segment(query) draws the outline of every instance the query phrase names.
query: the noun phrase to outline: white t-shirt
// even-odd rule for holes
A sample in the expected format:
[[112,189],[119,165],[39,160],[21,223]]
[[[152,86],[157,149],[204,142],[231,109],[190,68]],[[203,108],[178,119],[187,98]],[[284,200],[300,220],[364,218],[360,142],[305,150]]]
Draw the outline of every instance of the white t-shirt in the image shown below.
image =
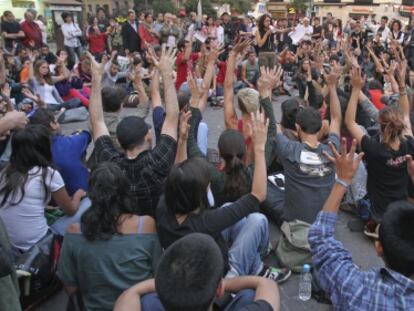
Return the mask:
[[[24,187],[25,193],[21,202],[15,206],[9,203],[19,201],[21,193],[19,189],[14,199],[9,197],[4,206],[0,208],[0,215],[6,227],[10,240],[11,245],[16,248],[26,251],[43,237],[48,232],[48,227],[46,219],[44,215],[47,204],[50,199],[50,194],[46,201],[42,177],[42,169],[39,167],[33,167],[28,174],[28,178]],[[48,172],[46,178],[46,185],[50,193],[55,192],[64,187],[65,185],[60,173],[52,168],[48,167]],[[4,195],[0,195],[0,203],[3,199]]]
[[82,32],[77,24],[73,23],[64,23],[61,25],[61,29],[64,37],[64,45],[70,47],[78,47],[80,46],[80,42],[78,37],[82,35]]

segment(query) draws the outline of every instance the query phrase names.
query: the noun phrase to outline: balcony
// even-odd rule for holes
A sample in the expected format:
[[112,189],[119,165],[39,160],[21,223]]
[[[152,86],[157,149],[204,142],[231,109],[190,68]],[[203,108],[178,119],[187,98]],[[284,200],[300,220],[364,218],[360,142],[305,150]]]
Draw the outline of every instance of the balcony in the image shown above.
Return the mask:
[[323,0],[324,3],[335,3],[333,4],[337,3],[341,3],[341,0]]

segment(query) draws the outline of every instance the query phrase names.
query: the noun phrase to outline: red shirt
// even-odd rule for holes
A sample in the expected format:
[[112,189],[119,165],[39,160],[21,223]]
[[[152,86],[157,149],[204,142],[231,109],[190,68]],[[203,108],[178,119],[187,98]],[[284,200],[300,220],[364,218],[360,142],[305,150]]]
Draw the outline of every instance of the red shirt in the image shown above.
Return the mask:
[[221,60],[218,64],[218,68],[219,70],[216,79],[217,85],[224,85],[225,78],[226,72],[226,66],[227,68],[226,62],[222,61]]
[[97,53],[102,53],[105,51],[106,47],[106,37],[105,33],[96,34],[92,33],[93,34],[89,34],[88,39],[89,44],[89,48],[90,52],[94,54]]
[[22,43],[25,47],[29,48],[34,49],[40,48],[42,45],[42,34],[40,29],[38,25],[34,22],[30,22],[24,21],[25,22],[21,23],[21,28],[25,35],[25,37],[22,41]]
[[381,101],[381,96],[382,98],[383,94],[381,90],[369,90],[369,92],[371,96],[371,100],[374,105],[378,110],[382,110],[385,106]]
[[186,81],[187,77],[187,71],[192,70],[193,64],[193,63],[197,61],[199,54],[197,53],[191,53],[189,60],[187,61],[184,60],[184,56],[185,52],[181,52],[177,55],[176,64],[176,69],[177,73],[176,82],[176,89],[179,90],[180,86]]

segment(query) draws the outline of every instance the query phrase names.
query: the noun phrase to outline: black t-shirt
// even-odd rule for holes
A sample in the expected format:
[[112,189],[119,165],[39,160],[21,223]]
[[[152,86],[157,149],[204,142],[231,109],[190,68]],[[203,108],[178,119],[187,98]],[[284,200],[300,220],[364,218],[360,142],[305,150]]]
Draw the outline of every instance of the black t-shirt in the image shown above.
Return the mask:
[[221,234],[223,230],[235,224],[240,220],[252,213],[259,211],[259,202],[256,197],[251,194],[247,194],[242,197],[230,205],[222,208],[203,210],[198,213],[189,213],[183,223],[179,225],[174,214],[170,212],[166,204],[164,196],[160,199],[156,210],[157,230],[162,247],[166,249],[177,240],[191,233],[202,233],[207,234],[214,238],[221,250],[225,264],[226,272],[228,268],[228,248]]
[[316,39],[320,39],[322,35],[322,26],[318,25],[320,26],[314,26],[313,29],[313,33],[312,38]]
[[334,39],[333,29],[333,25],[334,26],[332,22],[325,22],[323,25],[324,32],[325,38],[331,41]]
[[373,204],[373,214],[374,218],[380,220],[385,212],[388,205],[393,202],[399,200],[405,200],[408,195],[408,178],[407,166],[405,158],[407,154],[414,155],[414,138],[407,136],[401,144],[399,150],[393,150],[389,148],[381,142],[379,136],[370,137],[365,135],[361,142],[361,146],[362,150],[365,154],[364,158],[367,163],[368,178],[367,185],[368,196]]
[[272,311],[274,310],[270,304],[264,300],[258,300],[253,303],[246,306],[241,309],[237,310],[240,311]]
[[[21,29],[20,24],[17,22],[2,22],[1,25],[1,31],[10,34],[17,34]],[[5,47],[9,49],[11,49],[13,46],[13,41],[20,43],[21,40],[18,38],[14,39],[5,39]]]

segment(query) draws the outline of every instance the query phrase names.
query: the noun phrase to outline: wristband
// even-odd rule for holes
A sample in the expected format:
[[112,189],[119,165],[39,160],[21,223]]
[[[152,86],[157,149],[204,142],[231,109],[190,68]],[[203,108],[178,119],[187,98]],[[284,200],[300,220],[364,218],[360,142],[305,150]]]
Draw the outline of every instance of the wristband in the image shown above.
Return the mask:
[[335,184],[336,183],[344,187],[345,188],[347,188],[351,185],[349,184],[343,180],[339,178],[336,178],[335,180]]

